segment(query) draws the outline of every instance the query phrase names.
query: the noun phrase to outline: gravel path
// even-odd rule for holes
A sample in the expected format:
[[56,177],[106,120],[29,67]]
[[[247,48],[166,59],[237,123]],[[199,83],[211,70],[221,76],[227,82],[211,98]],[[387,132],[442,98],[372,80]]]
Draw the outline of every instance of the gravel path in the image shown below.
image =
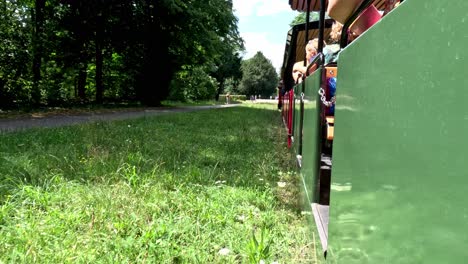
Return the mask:
[[14,119],[0,119],[0,132],[10,132],[37,127],[55,127],[78,124],[96,121],[104,121],[119,120],[143,117],[146,116],[152,116],[182,112],[188,112],[218,108],[225,108],[239,106],[236,104],[232,104],[228,105],[198,106],[193,106],[170,108],[151,108],[139,110],[120,111],[101,113],[88,113],[69,115],[53,115],[42,117],[30,117]]

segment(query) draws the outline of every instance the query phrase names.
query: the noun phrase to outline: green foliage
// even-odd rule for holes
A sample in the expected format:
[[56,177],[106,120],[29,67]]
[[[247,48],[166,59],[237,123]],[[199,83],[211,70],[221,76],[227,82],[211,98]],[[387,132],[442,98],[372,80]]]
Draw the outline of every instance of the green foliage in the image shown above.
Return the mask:
[[[225,56],[226,48],[231,54],[241,48],[241,41],[237,29],[237,20],[232,11],[232,2],[224,0],[205,1],[201,0],[191,1],[156,1],[156,6],[146,13],[156,18],[147,17],[147,20],[155,20],[145,33],[148,36],[158,36],[158,41],[145,43],[145,62],[143,66],[146,71],[140,84],[140,96],[144,96],[148,101],[144,103],[158,102],[166,97],[169,93],[168,88],[172,78],[186,66],[195,67],[209,65],[216,65],[220,57]],[[158,83],[158,89],[149,89],[154,83]]]
[[171,87],[171,93],[169,97],[170,100],[181,101],[188,101],[205,100],[214,98],[218,84],[215,79],[207,74],[203,67],[195,67],[189,69],[178,72],[172,82]]
[[132,71],[126,67],[124,58],[122,54],[115,52],[110,56],[106,56],[105,60],[104,77],[104,82],[107,88],[104,95],[109,100],[117,101],[120,100],[136,100],[135,79],[134,81],[135,76],[132,75]]
[[241,63],[242,59],[238,53],[233,54],[228,50],[226,48],[225,54],[220,57],[215,68],[213,75],[218,81],[220,85],[219,85],[217,93],[218,97],[220,93],[233,92],[235,88],[233,86],[239,82],[242,76]]
[[263,225],[260,230],[260,239],[257,239],[255,232],[255,230],[252,230],[252,235],[249,243],[247,247],[247,250],[249,258],[249,263],[259,263],[269,258],[270,256],[270,247],[272,243],[269,230]]
[[[239,79],[231,78],[227,78],[224,83],[224,91],[222,92],[227,93],[236,94],[240,91],[238,91],[238,86],[242,76],[241,74]],[[239,69],[240,71],[240,68]],[[242,72],[241,73],[242,75]]]
[[[237,20],[232,9],[232,0],[152,1],[147,0],[139,1],[97,1],[93,0],[73,1],[44,0],[38,1],[14,0],[0,2],[0,88],[0,108],[8,108],[37,102],[50,105],[59,105],[81,101],[92,101],[99,92],[102,83],[104,99],[115,101],[141,101],[148,104],[158,104],[168,96],[193,100],[213,98],[222,91],[227,78],[240,78],[240,58],[238,54],[244,49],[237,27]],[[99,66],[102,57],[102,74]],[[175,86],[176,91],[170,91]]]
[[[306,13],[304,12],[300,12],[293,20],[290,24],[291,27],[298,24],[304,24],[306,20]],[[309,13],[309,22],[318,21],[320,16],[318,11],[314,11]]]
[[25,6],[25,1],[2,1],[0,4],[0,93],[0,107],[9,106],[13,106],[19,103],[28,103],[30,98],[31,84],[31,72],[30,70],[31,60],[30,43],[31,45],[30,35],[31,27],[29,10]]
[[246,95],[261,95],[267,97],[274,93],[278,82],[278,76],[270,60],[267,59],[261,52],[257,52],[255,56],[250,59],[243,61],[241,68],[243,73],[242,79],[239,86],[239,91]]
[[55,60],[48,60],[43,66],[43,72],[42,74],[43,78],[40,82],[40,89],[43,93],[49,105],[59,105],[64,104],[73,100],[74,98],[75,79],[74,76],[76,73],[71,68],[65,69],[61,69]]

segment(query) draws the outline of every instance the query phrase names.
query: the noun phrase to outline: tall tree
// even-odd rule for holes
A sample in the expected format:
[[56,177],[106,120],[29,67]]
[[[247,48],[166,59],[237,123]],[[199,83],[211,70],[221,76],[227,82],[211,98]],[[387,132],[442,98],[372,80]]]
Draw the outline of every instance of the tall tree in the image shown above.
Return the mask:
[[[70,7],[64,20],[63,27],[69,33],[72,40],[69,44],[72,48],[68,58],[77,62],[78,69],[77,84],[77,93],[80,98],[84,100],[88,65],[91,63],[91,58],[94,58],[94,64],[95,96],[95,100],[98,104],[103,102],[104,88],[104,50],[112,50],[111,43],[111,25],[113,20],[119,20],[118,14],[115,18],[112,12],[120,8],[122,0],[83,0],[79,1],[67,0],[62,1]],[[65,38],[64,41],[69,41]]]
[[172,30],[177,30],[173,21],[171,21],[172,14],[178,10],[179,5],[181,5],[180,1],[172,1],[163,0],[159,1],[144,1],[142,6],[143,14],[141,18],[143,22],[143,33],[144,37],[143,48],[144,54],[142,67],[138,77],[138,87],[137,92],[141,102],[147,105],[159,105],[162,100],[168,95],[169,85],[174,73],[174,61],[170,56],[170,43]]
[[139,85],[140,97],[146,104],[158,104],[167,97],[172,77],[185,65],[201,66],[207,63],[216,64],[216,59],[223,55],[225,45],[231,48],[231,53],[236,44],[239,48],[243,44],[237,30],[237,19],[233,13],[231,0],[191,0],[187,1],[177,0],[159,0],[145,5],[143,18],[146,24],[145,36],[158,36],[146,39],[145,46],[144,65]]
[[40,102],[41,96],[39,84],[41,80],[41,65],[43,50],[43,38],[44,16],[45,0],[35,0],[35,6],[34,11],[32,16],[34,24],[33,30],[34,29],[32,41],[33,51],[33,58],[32,67],[33,79],[31,95],[33,104],[38,105]]
[[95,50],[95,58],[96,68],[95,72],[96,94],[96,103],[101,104],[103,101],[104,86],[103,81],[103,52],[105,25],[105,21],[107,18],[105,15],[102,4],[101,6],[101,1],[94,1],[99,4],[97,6],[99,11],[96,15],[95,20],[95,36],[94,40]]
[[85,90],[88,74],[88,66],[91,62],[93,55],[93,38],[94,34],[95,10],[91,2],[85,1],[62,0],[62,3],[67,7],[61,20],[59,27],[63,31],[57,41],[59,41],[62,49],[58,50],[60,62],[64,67],[69,68],[76,69],[76,80],[75,84],[76,94],[80,100],[84,101],[86,98],[86,90]]
[[242,79],[240,83],[239,90],[246,95],[257,95],[268,96],[272,95],[275,91],[278,81],[278,76],[273,65],[270,60],[265,57],[262,52],[259,51],[250,59],[243,61],[241,67],[243,74]]

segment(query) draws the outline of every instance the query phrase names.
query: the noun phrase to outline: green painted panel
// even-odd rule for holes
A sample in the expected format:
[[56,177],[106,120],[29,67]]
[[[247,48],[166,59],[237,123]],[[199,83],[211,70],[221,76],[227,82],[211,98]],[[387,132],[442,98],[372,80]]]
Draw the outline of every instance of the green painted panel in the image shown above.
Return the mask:
[[293,116],[294,114],[293,125],[293,135],[294,139],[293,144],[293,150],[295,155],[299,154],[299,142],[301,134],[300,131],[300,95],[302,91],[302,83],[295,86],[294,89],[295,98],[294,103],[294,111]]
[[468,80],[466,76],[468,65],[468,2],[459,0],[449,1],[428,0],[424,1],[407,0],[344,50],[340,55],[336,107],[328,250],[328,263],[412,263],[465,263],[468,258],[468,170],[466,166],[468,154],[468,108],[464,103],[468,98]]
[[318,161],[320,157],[317,150],[317,139],[319,135],[317,106],[318,90],[320,87],[320,83],[322,72],[322,68],[316,71],[305,80],[304,97],[304,115],[303,132],[305,136],[303,140],[301,177],[303,181],[304,191],[308,201],[307,207],[310,207],[310,203],[314,202],[317,194],[316,191],[317,186],[316,185],[318,173]]

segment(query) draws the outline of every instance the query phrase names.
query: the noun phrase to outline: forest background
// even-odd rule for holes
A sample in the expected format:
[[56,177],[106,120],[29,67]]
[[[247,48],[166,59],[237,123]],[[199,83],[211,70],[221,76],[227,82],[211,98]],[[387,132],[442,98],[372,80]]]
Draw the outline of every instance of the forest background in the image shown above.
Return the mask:
[[278,75],[270,61],[260,52],[250,59],[243,61],[241,55],[244,49],[243,41],[239,34],[231,0],[152,0],[7,0],[0,2],[0,109],[48,106],[67,106],[83,104],[134,103],[149,106],[159,106],[163,100],[188,101],[218,99],[221,93],[231,93],[268,96],[274,94],[278,81]]

